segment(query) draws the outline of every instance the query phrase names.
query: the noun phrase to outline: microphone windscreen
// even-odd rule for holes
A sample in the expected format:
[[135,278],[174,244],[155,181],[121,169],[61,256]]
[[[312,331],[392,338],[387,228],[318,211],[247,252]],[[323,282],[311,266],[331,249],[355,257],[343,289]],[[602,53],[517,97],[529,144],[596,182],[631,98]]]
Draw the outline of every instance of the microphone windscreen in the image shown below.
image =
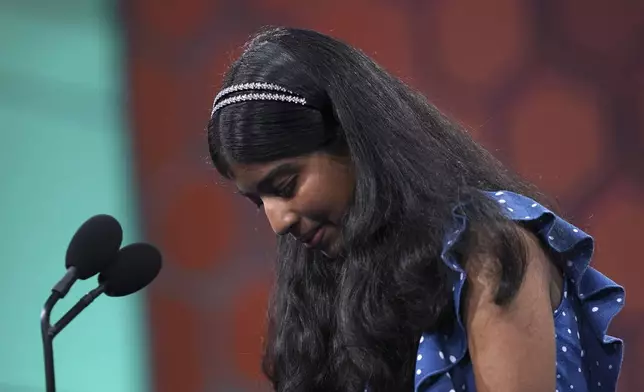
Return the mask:
[[160,253],[154,246],[144,243],[135,243],[122,248],[119,253],[116,260],[112,263],[100,274],[98,279],[100,284],[104,285],[106,295],[114,297],[126,296],[135,293],[149,284],[157,277],[162,265],[162,257]]
[[123,237],[122,228],[118,221],[114,218],[108,215],[97,215],[86,221],[77,231],[74,235],[70,243],[66,253],[66,268],[75,267],[77,271],[77,277],[80,279],[86,279],[100,272],[105,269],[107,265],[115,259],[121,245]]

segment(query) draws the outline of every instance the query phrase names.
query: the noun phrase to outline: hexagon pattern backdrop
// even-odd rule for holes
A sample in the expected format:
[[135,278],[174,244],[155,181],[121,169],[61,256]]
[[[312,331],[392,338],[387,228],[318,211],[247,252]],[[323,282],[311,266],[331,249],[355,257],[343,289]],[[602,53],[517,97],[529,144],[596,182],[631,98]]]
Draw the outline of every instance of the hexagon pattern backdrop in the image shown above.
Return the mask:
[[288,0],[167,0],[133,0],[121,2],[127,33],[131,117],[145,233],[166,253],[166,268],[148,295],[154,390],[159,392],[246,391],[268,390],[259,366],[266,296],[271,282],[274,240],[263,217],[248,203],[233,197],[231,187],[220,181],[208,163],[204,128],[224,70],[250,34],[263,25],[286,25],[311,28],[335,35],[363,49],[394,73],[425,92],[433,102],[467,126],[473,135],[505,162],[556,198],[568,219],[593,234],[598,242],[594,265],[627,288],[627,305],[611,327],[611,333],[626,338],[626,353],[619,391],[639,391],[644,382],[641,369],[644,364],[644,261],[641,248],[644,205],[644,2],[628,0],[581,0],[557,1],[497,0],[493,2],[432,0],[334,0],[303,2]]

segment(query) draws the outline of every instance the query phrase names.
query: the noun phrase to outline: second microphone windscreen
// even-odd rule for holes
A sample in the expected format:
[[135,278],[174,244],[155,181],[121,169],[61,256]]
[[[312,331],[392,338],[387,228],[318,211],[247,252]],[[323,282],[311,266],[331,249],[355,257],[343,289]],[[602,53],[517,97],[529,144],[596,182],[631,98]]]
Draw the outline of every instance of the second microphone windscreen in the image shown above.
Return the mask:
[[118,258],[105,269],[99,276],[99,282],[105,286],[105,293],[109,296],[116,297],[128,295],[132,294],[140,290],[152,282],[158,274],[162,265],[162,257],[160,253],[154,246],[144,243],[136,243],[124,247],[119,253]]

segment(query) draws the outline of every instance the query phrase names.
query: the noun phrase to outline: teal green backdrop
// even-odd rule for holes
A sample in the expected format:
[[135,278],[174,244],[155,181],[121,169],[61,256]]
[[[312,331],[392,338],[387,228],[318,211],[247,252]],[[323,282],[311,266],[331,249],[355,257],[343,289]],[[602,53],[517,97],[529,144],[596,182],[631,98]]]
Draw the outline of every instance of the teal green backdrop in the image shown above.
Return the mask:
[[[116,216],[123,225],[126,243],[137,240],[136,193],[130,173],[130,150],[125,118],[122,61],[122,41],[114,2],[103,0],[62,0],[54,2],[30,0],[0,1],[0,392],[44,391],[42,350],[40,340],[39,313],[51,287],[64,274],[64,255],[69,240],[80,224],[94,214],[107,213]],[[147,361],[142,294],[127,298],[100,298],[57,337],[54,345],[59,392],[139,392],[148,390]],[[54,320],[97,283],[93,280],[78,283],[56,309]]]

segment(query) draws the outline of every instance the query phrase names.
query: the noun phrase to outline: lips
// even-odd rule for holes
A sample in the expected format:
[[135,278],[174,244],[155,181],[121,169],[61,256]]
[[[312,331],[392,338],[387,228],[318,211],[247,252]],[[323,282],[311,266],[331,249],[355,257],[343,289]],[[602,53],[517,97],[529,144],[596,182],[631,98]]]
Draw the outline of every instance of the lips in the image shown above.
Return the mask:
[[323,231],[324,228],[321,226],[311,230],[305,235],[300,238],[300,241],[306,245],[308,247],[315,247],[320,241],[322,237]]

